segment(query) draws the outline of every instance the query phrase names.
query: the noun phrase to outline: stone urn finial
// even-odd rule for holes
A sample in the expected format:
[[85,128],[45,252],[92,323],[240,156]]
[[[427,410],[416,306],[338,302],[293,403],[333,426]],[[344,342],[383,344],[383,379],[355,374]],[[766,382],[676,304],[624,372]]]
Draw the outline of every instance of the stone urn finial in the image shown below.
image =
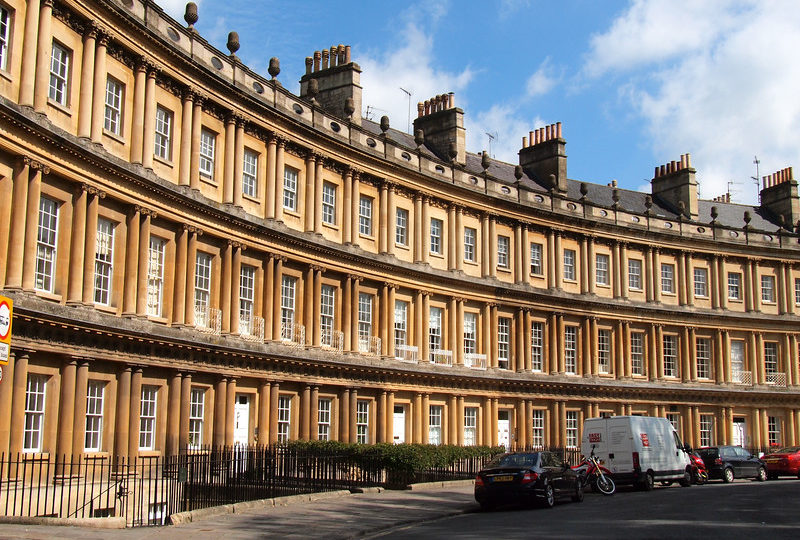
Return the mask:
[[280,72],[280,60],[276,57],[270,58],[268,72],[274,81],[279,74]]
[[580,187],[581,199],[585,199],[588,193],[588,186],[585,181],[580,184]]
[[645,205],[646,209],[645,213],[649,216],[651,213],[651,209],[653,204],[652,197],[651,195],[646,195],[645,200]]
[[421,129],[416,129],[415,132],[415,136],[414,140],[418,148],[424,144],[424,131]]
[[235,57],[235,53],[239,50],[240,46],[239,36],[237,32],[233,31],[228,34],[227,47],[232,57]]
[[380,122],[380,128],[384,135],[386,134],[386,133],[389,129],[390,125],[388,116],[385,115],[381,117]]
[[454,162],[458,154],[457,142],[451,142],[448,149],[448,156],[452,163],[453,162]]
[[187,2],[185,10],[184,18],[190,30],[194,30],[193,25],[197,22],[199,18],[198,13],[198,8],[196,2]]
[[319,93],[319,81],[316,79],[310,79],[308,82],[307,95],[313,104],[316,104],[316,98]]
[[744,214],[743,218],[745,225],[744,224],[744,229],[749,229],[750,227],[750,223],[752,219],[749,211],[744,211]]
[[522,166],[518,165],[516,165],[514,169],[514,175],[517,183],[519,183],[524,175]]
[[710,214],[712,219],[711,223],[715,225],[718,215],[718,210],[716,206],[712,206],[711,209]]
[[482,152],[481,161],[481,165],[485,172],[488,169],[490,165],[490,159],[488,153],[485,151]]
[[619,193],[617,188],[614,188],[612,192],[612,199],[614,207],[617,208],[619,205],[619,199],[620,201]]

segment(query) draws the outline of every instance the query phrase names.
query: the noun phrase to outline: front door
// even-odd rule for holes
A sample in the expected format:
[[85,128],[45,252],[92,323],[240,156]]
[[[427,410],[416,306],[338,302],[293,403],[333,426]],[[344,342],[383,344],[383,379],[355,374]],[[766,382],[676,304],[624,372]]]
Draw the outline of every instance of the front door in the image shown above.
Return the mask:
[[405,431],[406,424],[405,419],[405,407],[402,405],[395,405],[393,415],[393,444],[401,444],[406,442]]
[[498,444],[504,447],[507,452],[510,448],[510,416],[508,411],[498,411]]
[[234,418],[234,444],[238,444],[245,445],[249,444],[249,425],[250,397],[246,394],[237,394],[235,399]]
[[733,422],[732,443],[735,446],[740,446],[744,447],[747,446],[746,435],[746,420],[743,418],[734,418]]

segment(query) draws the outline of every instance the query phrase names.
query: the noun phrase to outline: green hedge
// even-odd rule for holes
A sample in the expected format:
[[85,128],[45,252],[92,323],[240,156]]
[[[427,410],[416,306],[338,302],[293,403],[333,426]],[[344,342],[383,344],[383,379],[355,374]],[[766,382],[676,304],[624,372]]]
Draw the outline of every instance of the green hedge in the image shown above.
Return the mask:
[[356,462],[382,467],[389,473],[409,474],[430,469],[447,467],[463,459],[492,457],[505,451],[503,447],[436,445],[410,444],[394,444],[382,443],[371,445],[345,443],[334,441],[289,441],[286,446],[300,452],[304,451],[323,454],[336,454],[353,459]]

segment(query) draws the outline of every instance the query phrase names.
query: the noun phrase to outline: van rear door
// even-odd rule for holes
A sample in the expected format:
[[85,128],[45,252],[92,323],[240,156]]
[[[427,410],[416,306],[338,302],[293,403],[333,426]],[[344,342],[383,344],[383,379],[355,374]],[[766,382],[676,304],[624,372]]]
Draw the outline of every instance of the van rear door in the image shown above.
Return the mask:
[[613,473],[629,473],[633,470],[632,445],[630,419],[625,417],[613,417],[608,419],[607,459],[605,466]]

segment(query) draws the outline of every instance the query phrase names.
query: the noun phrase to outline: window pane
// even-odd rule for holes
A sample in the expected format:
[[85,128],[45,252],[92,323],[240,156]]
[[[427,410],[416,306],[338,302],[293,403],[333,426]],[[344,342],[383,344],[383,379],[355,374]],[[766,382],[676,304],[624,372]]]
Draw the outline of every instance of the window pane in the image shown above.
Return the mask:
[[57,242],[58,217],[59,209],[56,202],[45,197],[40,197],[36,260],[35,289],[53,293]]
[[122,84],[114,79],[109,77],[106,83],[105,105],[104,126],[105,130],[116,135],[121,135],[122,96],[123,88]]
[[247,196],[252,197],[258,197],[257,182],[258,160],[258,154],[249,149],[245,149],[243,157],[242,186],[242,193]]
[[108,305],[110,301],[113,267],[114,226],[112,222],[103,218],[99,218],[97,224],[95,259],[94,300],[96,304]]
[[284,173],[283,200],[283,207],[288,210],[293,211],[297,210],[297,191],[298,171],[285,166]]

